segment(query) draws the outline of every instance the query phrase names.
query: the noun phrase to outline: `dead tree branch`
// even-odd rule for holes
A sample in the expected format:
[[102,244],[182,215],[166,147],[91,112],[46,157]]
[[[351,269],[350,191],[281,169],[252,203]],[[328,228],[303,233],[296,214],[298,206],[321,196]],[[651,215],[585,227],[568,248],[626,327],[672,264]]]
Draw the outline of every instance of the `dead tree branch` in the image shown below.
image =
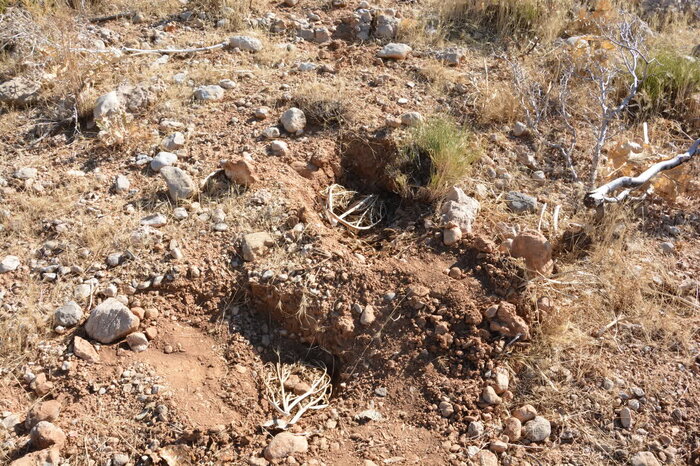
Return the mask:
[[[597,130],[596,143],[593,150],[591,161],[592,166],[588,182],[590,187],[594,186],[597,178],[602,150],[607,139],[611,123],[627,108],[642,84],[646,79],[651,61],[647,59],[642,51],[644,38],[639,21],[626,20],[619,23],[616,30],[602,37],[617,47],[618,56],[616,61],[608,62],[605,51],[600,51],[599,56],[593,58],[586,70],[592,82],[594,82],[598,90],[597,96],[601,111],[601,118]],[[625,95],[617,105],[611,105],[610,96],[614,91],[617,78],[622,75],[627,75],[631,80]]]
[[120,56],[126,53],[133,54],[134,56],[148,54],[186,54],[221,49],[227,46],[227,41],[209,46],[195,48],[181,49],[142,49],[122,47],[118,48],[98,49],[75,48],[71,50],[75,52],[94,53],[101,53],[106,54],[111,53]]
[[[651,166],[641,174],[635,177],[626,176],[618,178],[598,188],[587,193],[584,199],[584,204],[588,207],[599,207],[606,203],[612,203],[619,202],[627,198],[631,191],[649,182],[654,176],[663,171],[674,168],[692,159],[699,152],[700,142],[698,138],[689,149],[684,153],[678,155],[672,159],[659,162]],[[611,195],[615,190],[626,188],[616,196]]]

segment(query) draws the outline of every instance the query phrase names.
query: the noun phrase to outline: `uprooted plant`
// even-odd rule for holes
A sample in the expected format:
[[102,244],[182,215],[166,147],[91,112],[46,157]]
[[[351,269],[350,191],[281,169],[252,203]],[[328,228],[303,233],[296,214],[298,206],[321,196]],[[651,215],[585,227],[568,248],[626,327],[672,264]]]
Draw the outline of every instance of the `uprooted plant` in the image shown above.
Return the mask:
[[280,416],[265,423],[264,427],[280,429],[286,429],[297,423],[307,411],[323,409],[329,405],[330,397],[332,391],[331,378],[324,365],[306,365],[301,363],[287,364],[278,361],[277,363],[268,363],[265,367],[266,374],[263,381],[266,391],[266,398],[270,404]]

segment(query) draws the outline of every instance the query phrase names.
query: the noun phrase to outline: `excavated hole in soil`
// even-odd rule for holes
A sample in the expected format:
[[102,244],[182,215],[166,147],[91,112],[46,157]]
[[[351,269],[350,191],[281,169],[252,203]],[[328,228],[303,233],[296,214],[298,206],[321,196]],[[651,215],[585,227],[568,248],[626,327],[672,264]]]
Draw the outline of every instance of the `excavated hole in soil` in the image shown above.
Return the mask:
[[384,133],[378,133],[370,137],[351,136],[340,142],[340,157],[341,171],[336,181],[345,188],[356,191],[360,195],[375,194],[386,208],[383,220],[369,232],[360,232],[360,235],[377,231],[387,227],[401,229],[425,215],[430,207],[426,187],[429,181],[432,168],[429,157],[425,154],[419,154],[415,157],[410,158],[404,155],[394,141]]

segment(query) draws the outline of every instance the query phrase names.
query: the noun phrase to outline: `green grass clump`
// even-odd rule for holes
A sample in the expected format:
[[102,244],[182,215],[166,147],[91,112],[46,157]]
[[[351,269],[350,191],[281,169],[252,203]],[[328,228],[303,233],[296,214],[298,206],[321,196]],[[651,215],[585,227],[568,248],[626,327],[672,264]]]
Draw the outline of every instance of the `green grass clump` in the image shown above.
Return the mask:
[[472,164],[480,157],[481,153],[471,132],[455,124],[451,119],[444,117],[436,117],[411,130],[400,148],[400,162],[395,177],[397,184],[404,193],[409,192],[415,196],[431,201],[441,198],[453,186],[463,180],[468,173]]
[[653,61],[649,66],[647,78],[640,87],[637,100],[639,107],[638,117],[644,118],[654,115],[677,117],[685,112],[690,96],[700,91],[700,60],[689,57],[669,49],[665,49],[656,53]]

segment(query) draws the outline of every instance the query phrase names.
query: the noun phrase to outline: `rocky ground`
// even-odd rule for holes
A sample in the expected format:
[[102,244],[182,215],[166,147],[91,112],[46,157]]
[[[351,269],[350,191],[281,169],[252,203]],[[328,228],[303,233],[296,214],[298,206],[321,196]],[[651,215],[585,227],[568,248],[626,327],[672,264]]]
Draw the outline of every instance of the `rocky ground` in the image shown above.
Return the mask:
[[[548,464],[696,464],[700,459],[700,324],[698,161],[690,161],[643,198],[606,208],[604,215],[584,207],[585,183],[570,179],[560,153],[540,143],[538,130],[525,124],[508,59],[480,41],[440,42],[415,29],[425,11],[410,3],[286,2],[213,9],[202,3],[164,7],[145,4],[138,11],[106,19],[119,10],[61,11],[47,21],[36,9],[7,8],[0,25],[15,31],[0,80],[0,333],[0,459],[12,465],[291,464],[326,465],[434,464],[521,465]],[[470,172],[437,196],[420,172],[404,186],[389,174],[402,160],[402,142],[436,115],[449,115],[469,128],[475,155]],[[641,143],[641,124],[618,125],[604,151],[606,161],[599,181],[686,150],[698,135],[697,115],[684,120],[661,116],[647,121],[651,141]],[[577,168],[587,171],[594,127],[578,120]],[[546,51],[538,49],[518,58],[549,63]],[[143,53],[138,50],[208,48],[184,53]],[[692,25],[675,36],[680,43],[698,32]]]

